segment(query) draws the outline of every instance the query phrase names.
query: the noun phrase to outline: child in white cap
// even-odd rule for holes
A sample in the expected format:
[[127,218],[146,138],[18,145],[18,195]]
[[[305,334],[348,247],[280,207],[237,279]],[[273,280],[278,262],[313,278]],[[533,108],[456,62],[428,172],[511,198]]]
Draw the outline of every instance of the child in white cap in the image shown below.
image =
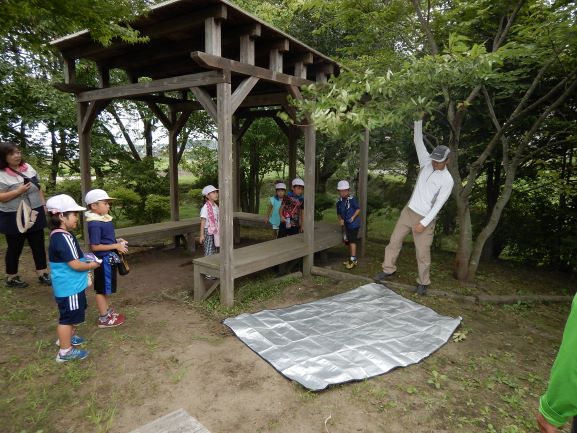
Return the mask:
[[[219,208],[216,202],[218,199],[218,189],[212,185],[208,185],[203,188],[202,193],[205,199],[205,203],[201,209],[200,215],[201,219],[200,232],[200,242],[204,247],[204,252],[205,256],[217,254],[220,246],[219,217]],[[214,279],[216,278],[210,275],[204,275],[208,279]]]
[[279,211],[281,223],[279,227],[279,231],[278,238],[294,235],[303,231],[304,205],[304,181],[298,177],[292,180],[292,190],[284,197]]
[[267,213],[265,218],[265,222],[270,223],[272,227],[273,231],[273,239],[276,239],[278,237],[279,227],[281,222],[280,211],[280,207],[282,203],[284,197],[286,193],[286,185],[282,182],[278,181],[275,185],[275,195],[269,198]]
[[85,290],[88,284],[88,272],[99,267],[98,261],[87,261],[80,247],[76,238],[70,231],[76,229],[78,221],[78,213],[86,209],[78,205],[73,198],[64,194],[51,197],[46,203],[48,214],[48,224],[52,231],[50,235],[49,250],[49,257],[52,285],[55,299],[60,313],[57,331],[58,338],[57,344],[61,347],[56,357],[56,362],[65,362],[88,357],[88,351],[82,350],[76,347],[84,343],[84,339],[76,334],[76,326],[85,321],[85,311],[87,304]]
[[117,291],[117,265],[119,261],[118,253],[124,254],[128,251],[127,242],[115,237],[115,228],[112,222],[113,217],[109,214],[111,197],[102,189],[93,189],[86,194],[85,201],[89,209],[85,214],[86,218],[90,248],[98,258],[102,260],[102,265],[94,273],[94,289],[96,293],[96,301],[99,314],[97,324],[98,328],[109,328],[122,325],[125,321],[125,316],[116,312],[109,302],[109,296]]
[[350,187],[349,182],[345,180],[338,181],[337,187],[340,197],[336,204],[337,215],[340,224],[343,228],[344,232],[344,241],[349,247],[350,259],[342,264],[348,269],[353,269],[357,264],[356,249],[358,241],[358,234],[360,227],[360,207],[358,201],[350,193]]

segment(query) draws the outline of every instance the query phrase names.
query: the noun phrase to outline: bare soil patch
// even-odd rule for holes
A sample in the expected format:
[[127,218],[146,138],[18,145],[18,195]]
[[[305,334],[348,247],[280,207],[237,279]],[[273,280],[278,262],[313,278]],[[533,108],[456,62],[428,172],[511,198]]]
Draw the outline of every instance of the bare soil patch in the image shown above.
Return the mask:
[[[87,322],[79,329],[88,342],[89,358],[76,364],[56,364],[55,327],[57,316],[50,289],[35,284],[23,291],[0,289],[0,377],[2,388],[0,399],[0,431],[4,433],[31,432],[126,432],[182,407],[214,433],[295,432],[343,433],[360,432],[490,432],[507,433],[536,431],[533,419],[539,394],[544,390],[565,322],[569,305],[546,305],[480,306],[463,304],[447,299],[425,298],[417,299],[442,314],[463,317],[462,342],[451,341],[424,362],[365,381],[338,386],[313,394],[283,377],[242,343],[221,322],[226,316],[307,302],[354,288],[355,284],[320,278],[291,280],[282,283],[264,279],[274,276],[268,273],[242,279],[238,293],[239,306],[229,310],[216,307],[213,301],[198,306],[188,297],[192,287],[192,258],[183,249],[155,249],[131,256],[131,275],[119,278],[119,293],[112,298],[118,310],[127,313],[127,324],[114,329],[97,329],[93,295],[90,291]],[[484,279],[488,292],[504,292],[503,285],[516,293],[514,267]],[[378,267],[381,245],[371,245],[369,256],[355,272],[370,274]],[[21,274],[29,281],[35,280],[28,252],[24,254]],[[338,268],[344,252],[338,248],[329,255],[329,265]],[[564,294],[575,289],[560,277],[554,284],[565,288]],[[546,274],[540,274],[544,292],[551,293]],[[406,270],[411,269],[411,250],[404,254]],[[436,269],[438,284],[445,269]]]

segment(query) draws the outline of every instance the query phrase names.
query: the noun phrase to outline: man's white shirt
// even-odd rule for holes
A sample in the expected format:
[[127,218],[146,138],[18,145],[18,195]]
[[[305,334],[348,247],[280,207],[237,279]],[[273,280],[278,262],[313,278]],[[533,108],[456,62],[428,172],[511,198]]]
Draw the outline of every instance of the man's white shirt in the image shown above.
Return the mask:
[[450,196],[454,182],[452,177],[447,168],[443,170],[434,170],[431,161],[432,161],[424,143],[422,133],[422,120],[414,121],[414,141],[420,165],[420,169],[416,184],[409,202],[408,207],[416,213],[424,217],[420,222],[425,227],[429,225],[435,218],[442,207]]

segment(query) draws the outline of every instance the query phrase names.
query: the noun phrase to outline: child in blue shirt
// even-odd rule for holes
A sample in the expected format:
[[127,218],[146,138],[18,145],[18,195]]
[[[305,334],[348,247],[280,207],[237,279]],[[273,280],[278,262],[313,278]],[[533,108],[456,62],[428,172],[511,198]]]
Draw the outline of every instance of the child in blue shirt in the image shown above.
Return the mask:
[[121,325],[125,322],[125,316],[116,312],[109,304],[108,297],[117,291],[117,264],[120,260],[116,252],[124,254],[128,251],[127,242],[122,239],[116,239],[114,225],[112,221],[112,217],[109,213],[110,205],[109,201],[113,200],[103,189],[93,189],[86,194],[85,201],[90,210],[85,213],[87,223],[89,243],[92,251],[102,262],[101,267],[94,272],[94,289],[96,293],[96,302],[99,313],[97,324],[98,328],[109,328]]
[[284,197],[286,193],[286,185],[280,181],[275,184],[275,196],[269,198],[269,201],[267,210],[267,214],[265,218],[265,222],[270,223],[272,227],[273,231],[273,238],[275,239],[278,237],[279,227],[281,223],[280,208]]
[[337,187],[340,197],[336,204],[337,215],[339,220],[340,225],[344,228],[344,241],[348,244],[350,252],[350,259],[342,264],[348,269],[352,269],[357,265],[356,248],[358,240],[358,234],[360,227],[360,207],[357,200],[350,194],[350,189],[349,182],[345,180],[338,181]]
[[77,204],[72,197],[62,194],[50,198],[46,203],[49,218],[48,223],[52,231],[50,236],[49,255],[51,278],[55,300],[58,306],[60,315],[57,330],[58,337],[57,344],[61,347],[56,357],[56,362],[65,362],[77,359],[85,359],[89,352],[75,347],[84,343],[84,339],[76,334],[76,326],[85,321],[85,311],[87,304],[85,290],[88,284],[88,271],[95,269],[100,265],[95,261],[87,262],[75,236],[69,232],[77,227],[78,217],[78,212],[86,209]]

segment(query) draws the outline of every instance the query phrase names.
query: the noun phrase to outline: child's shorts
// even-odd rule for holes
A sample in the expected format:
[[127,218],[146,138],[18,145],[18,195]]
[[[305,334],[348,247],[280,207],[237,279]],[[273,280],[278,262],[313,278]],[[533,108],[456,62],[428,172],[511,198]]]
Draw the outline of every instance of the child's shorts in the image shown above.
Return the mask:
[[103,259],[103,260],[100,266],[94,270],[94,279],[93,284],[95,292],[102,295],[109,295],[117,292],[117,267],[111,264],[108,259]]
[[347,238],[347,242],[350,243],[354,243],[354,244],[358,243],[358,236],[359,228],[350,229],[345,226],[345,230]]
[[74,325],[82,323],[85,321],[85,311],[87,307],[87,302],[85,290],[80,291],[82,292],[66,297],[55,297],[56,304],[57,303],[60,315],[59,320],[59,324],[64,325]]

